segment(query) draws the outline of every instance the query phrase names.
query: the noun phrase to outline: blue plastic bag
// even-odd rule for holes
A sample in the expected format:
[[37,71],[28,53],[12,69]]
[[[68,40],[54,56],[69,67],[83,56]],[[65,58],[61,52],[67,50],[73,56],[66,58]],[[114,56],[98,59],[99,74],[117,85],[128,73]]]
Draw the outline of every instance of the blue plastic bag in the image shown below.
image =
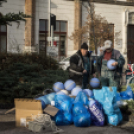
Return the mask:
[[121,92],[120,95],[123,100],[126,100],[133,99],[133,92],[131,87],[129,85],[126,90],[126,91]]
[[92,125],[99,126],[104,126],[105,122],[105,117],[103,111],[102,105],[97,101],[93,101],[95,100],[89,102],[89,111],[91,115],[91,119]]
[[116,92],[117,88],[115,87],[110,87],[112,88],[106,87],[102,87],[102,89],[100,90],[93,90],[95,99],[96,100],[102,104],[104,111],[106,115],[113,115],[114,114],[114,110],[113,105],[116,101]]
[[39,100],[43,102],[47,105],[49,104],[49,101],[46,96],[47,95],[43,96],[42,96],[38,98],[35,99],[38,100]]
[[116,104],[116,103],[119,98],[117,100],[117,94],[118,96],[116,89],[118,88],[114,87],[111,88],[107,87],[102,87],[102,90],[96,91],[98,90],[94,90],[94,95],[96,100],[97,100],[102,104],[104,111],[107,116],[107,120],[109,124],[116,126],[122,121],[122,115],[119,108]]
[[76,115],[84,114],[88,113],[88,111],[86,107],[84,107],[82,102],[79,102],[75,103],[72,110],[73,116],[78,116]]
[[59,108],[59,109],[65,111],[63,112],[71,113],[72,108],[72,104],[70,100],[68,101],[66,101],[62,102]]
[[60,111],[60,109],[54,118],[54,122],[55,120],[56,125],[65,125],[67,124],[63,124],[63,120],[64,116],[63,111]]
[[59,109],[59,111],[56,115],[54,119],[56,123],[56,125],[68,125],[72,123],[73,123],[72,108],[72,100],[69,96],[65,95],[59,95],[59,94],[55,96],[55,107]]
[[85,107],[84,106],[82,102],[77,102],[76,104],[75,102],[72,110],[73,114],[73,118],[74,124],[76,127],[86,127],[90,126],[91,123],[90,114],[88,111],[89,110]]
[[118,91],[116,94],[116,101],[120,101],[121,99],[120,93]]
[[92,95],[93,97],[93,91],[89,89],[84,89],[83,92],[85,92],[87,96],[91,97]]
[[119,119],[117,114],[112,114],[114,115],[109,115],[108,118],[108,124],[115,126],[117,126],[119,122]]
[[46,95],[36,98],[36,100],[40,100],[42,105],[42,109],[43,109],[47,106],[45,105],[51,104],[51,101],[54,101],[56,93],[55,95],[55,93],[51,93],[47,95]]
[[68,125],[73,123],[73,117],[72,113],[65,112],[64,115],[63,122],[67,122]]
[[121,121],[122,123],[123,118],[120,110],[119,110],[116,112],[114,113],[116,114],[108,116],[108,124],[115,126],[117,126]]
[[74,103],[75,99],[76,98],[71,98],[71,102]]
[[60,110],[56,115],[54,118],[54,122],[55,121],[57,126],[70,125],[72,122],[73,124],[73,118],[72,114],[66,113],[64,113],[64,112]]
[[56,93],[51,93],[47,95],[46,94],[47,101],[48,99],[48,104],[50,104],[52,103],[50,102],[55,100],[55,97]]
[[85,92],[81,91],[80,91],[76,97],[74,103],[81,102],[85,105],[89,106],[88,105],[88,98]]
[[119,123],[123,121],[123,117],[121,112],[120,110],[118,114],[117,112],[119,119]]
[[61,106],[62,102],[66,101],[70,101],[71,102],[72,101],[71,97],[68,96],[64,94],[65,95],[56,94],[55,97],[54,101],[55,99],[55,107],[59,109],[61,108]]
[[77,116],[74,117],[74,125],[77,127],[89,127],[91,124],[90,114],[88,113],[86,114],[81,114]]

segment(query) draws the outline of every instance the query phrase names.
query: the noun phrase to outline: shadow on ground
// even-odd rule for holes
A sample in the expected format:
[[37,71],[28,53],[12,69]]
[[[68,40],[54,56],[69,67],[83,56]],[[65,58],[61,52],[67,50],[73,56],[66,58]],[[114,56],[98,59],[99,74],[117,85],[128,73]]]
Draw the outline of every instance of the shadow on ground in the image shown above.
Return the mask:
[[15,122],[13,121],[9,121],[11,122],[0,122],[0,131],[11,130],[17,128],[15,126]]
[[[71,125],[67,126],[60,126],[59,128],[63,129],[64,130],[64,134],[134,134],[134,126],[133,128],[125,127],[127,128],[115,127],[106,126],[104,127],[97,127],[93,126],[84,128],[79,128],[74,126],[74,125]],[[34,134],[34,133],[30,131],[26,128],[17,128],[15,125],[15,121],[10,121],[8,122],[0,122],[0,134],[25,134],[23,133],[28,134]],[[52,134],[52,132],[49,133],[45,132],[45,134]],[[40,134],[44,134],[44,132],[40,132],[42,133],[38,133]]]

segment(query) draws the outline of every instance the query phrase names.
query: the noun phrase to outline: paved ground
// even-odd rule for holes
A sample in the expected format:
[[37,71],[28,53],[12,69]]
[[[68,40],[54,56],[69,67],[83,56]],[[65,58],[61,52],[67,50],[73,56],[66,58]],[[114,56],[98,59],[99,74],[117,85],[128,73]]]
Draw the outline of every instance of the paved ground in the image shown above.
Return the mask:
[[[65,134],[134,134],[134,124],[131,122],[127,123],[125,123],[122,125],[118,127],[111,127],[107,126],[103,127],[96,127],[92,126],[94,127],[82,128],[77,128],[73,125],[68,126],[64,126],[58,127],[62,129],[63,129]],[[25,134],[23,133],[28,134],[33,134],[33,132],[31,132],[25,128],[16,128],[15,125],[15,116],[14,112],[11,113],[7,115],[4,115],[5,110],[0,110],[0,134]],[[52,132],[46,132],[45,131],[42,133],[39,134],[52,134]]]

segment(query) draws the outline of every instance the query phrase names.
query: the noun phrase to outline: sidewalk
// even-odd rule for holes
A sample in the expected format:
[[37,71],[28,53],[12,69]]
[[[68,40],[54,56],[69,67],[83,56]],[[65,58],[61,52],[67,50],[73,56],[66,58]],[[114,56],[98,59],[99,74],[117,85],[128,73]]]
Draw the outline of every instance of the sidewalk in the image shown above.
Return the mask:
[[[134,134],[134,123],[130,122],[127,122],[120,126],[116,127],[104,126],[106,127],[96,127],[94,126],[86,128],[77,128],[73,125],[65,126],[60,126],[59,128],[63,129],[65,133],[63,134]],[[6,110],[0,110],[0,134],[25,134],[23,133],[28,134],[33,134],[33,132],[31,132],[25,128],[16,128],[15,125],[15,112],[9,113],[11,114],[4,115],[5,111],[8,111]],[[52,134],[52,132],[42,132],[44,133],[39,133],[42,134]]]

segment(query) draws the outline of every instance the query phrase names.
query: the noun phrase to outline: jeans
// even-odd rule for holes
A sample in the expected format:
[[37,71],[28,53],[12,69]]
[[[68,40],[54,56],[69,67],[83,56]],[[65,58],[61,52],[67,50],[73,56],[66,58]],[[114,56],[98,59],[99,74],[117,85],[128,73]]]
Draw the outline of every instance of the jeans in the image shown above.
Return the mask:
[[89,81],[88,80],[89,76],[88,73],[85,73],[83,76],[82,89],[86,89],[87,87],[87,85]]

